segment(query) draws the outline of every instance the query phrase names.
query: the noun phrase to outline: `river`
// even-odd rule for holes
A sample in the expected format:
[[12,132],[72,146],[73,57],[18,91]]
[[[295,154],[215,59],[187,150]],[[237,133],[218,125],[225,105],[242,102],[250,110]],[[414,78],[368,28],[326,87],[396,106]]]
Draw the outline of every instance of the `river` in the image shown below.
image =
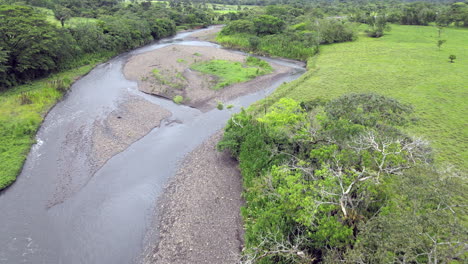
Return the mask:
[[[67,263],[126,264],[135,262],[145,247],[144,238],[156,211],[155,204],[169,178],[174,174],[180,161],[197,146],[223,127],[232,114],[269,94],[281,84],[298,78],[305,70],[293,63],[284,60],[267,58],[266,60],[295,68],[295,72],[282,78],[265,90],[240,97],[228,103],[236,105],[234,109],[220,111],[216,109],[204,113],[196,109],[175,104],[171,101],[144,94],[139,91],[136,83],[126,80],[122,73],[122,68],[127,59],[131,56],[176,43],[182,45],[200,45],[220,48],[217,44],[189,39],[189,31],[118,56],[92,70],[89,74],[74,83],[68,95],[50,111],[37,135],[37,142],[31,150],[21,174],[12,186],[0,193],[0,263]],[[93,174],[88,165],[90,138],[95,120],[102,118],[118,107],[120,101],[127,95],[138,96],[155,103],[170,111],[172,115],[158,127],[120,153],[114,156]]]

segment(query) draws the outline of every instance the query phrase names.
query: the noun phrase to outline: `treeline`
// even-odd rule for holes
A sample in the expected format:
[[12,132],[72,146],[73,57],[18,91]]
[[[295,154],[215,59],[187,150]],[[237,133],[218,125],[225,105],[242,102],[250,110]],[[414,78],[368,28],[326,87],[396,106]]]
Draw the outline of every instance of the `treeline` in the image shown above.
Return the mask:
[[388,4],[376,5],[368,4],[349,11],[349,19],[352,21],[366,23],[369,16],[377,16],[384,17],[387,22],[404,25],[428,25],[431,23],[441,26],[449,26],[451,25],[468,27],[468,2],[458,2],[450,4],[433,3],[425,2],[416,2],[412,3],[400,3],[393,5]]
[[272,5],[260,8],[226,14],[228,20],[231,20],[216,39],[225,46],[242,49],[264,55],[276,56],[302,60],[306,60],[318,52],[320,45],[341,42],[352,41],[357,38],[357,28],[363,23],[369,25],[365,30],[369,37],[382,37],[385,31],[391,30],[389,24],[393,23],[405,25],[428,25],[432,23],[440,27],[449,26],[468,26],[468,3],[460,2],[450,4],[421,2],[407,3],[398,1],[390,2],[369,2],[363,3],[356,1],[348,2],[313,2],[305,3],[299,2],[289,5]]
[[316,10],[310,9],[303,9],[290,6],[277,6],[268,6],[265,8],[257,10],[249,10],[238,14],[238,19],[229,23],[223,29],[217,39],[220,42],[225,45],[246,50],[265,55],[269,55],[302,60],[306,60],[317,53],[320,44],[326,44],[356,40],[357,36],[356,25],[340,18],[334,19],[325,18],[322,14],[317,15]]
[[221,150],[228,150],[238,160],[243,179],[245,205],[242,212],[245,228],[245,244],[242,263],[467,263],[465,218],[467,211],[462,197],[468,191],[462,177],[451,171],[438,171],[433,166],[431,149],[425,141],[405,134],[402,129],[413,122],[411,106],[386,97],[374,94],[348,94],[330,101],[318,99],[307,102],[299,102],[285,98],[281,99],[265,112],[258,107],[234,115],[226,126],[224,136],[217,147]]
[[[155,40],[175,34],[177,26],[191,27],[208,25],[212,23],[214,16],[211,10],[199,10],[192,7],[170,8],[163,4],[154,4],[150,2],[145,2],[137,4],[120,4],[116,2],[96,1],[63,1],[54,6],[54,17],[60,21],[62,25],[50,22],[50,17],[41,9],[24,5],[0,5],[0,90],[4,90],[15,85],[29,81],[55,72],[85,64],[90,60],[97,57],[108,57],[123,51],[129,50]],[[67,27],[68,22],[74,15],[83,16],[88,15],[96,19],[88,20],[84,19]],[[45,1],[34,4],[45,6],[49,6],[50,2]]]

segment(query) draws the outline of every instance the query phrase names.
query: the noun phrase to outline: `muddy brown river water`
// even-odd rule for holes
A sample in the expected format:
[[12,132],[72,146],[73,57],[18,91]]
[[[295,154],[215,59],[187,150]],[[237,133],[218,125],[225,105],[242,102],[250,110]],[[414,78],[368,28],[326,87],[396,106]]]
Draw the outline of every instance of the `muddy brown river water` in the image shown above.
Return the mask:
[[[196,109],[175,104],[171,101],[141,93],[134,82],[126,80],[122,73],[122,67],[130,56],[173,44],[221,47],[213,43],[189,40],[190,33],[186,32],[121,55],[97,67],[75,83],[66,98],[55,106],[47,116],[37,135],[37,143],[30,152],[22,172],[17,181],[9,188],[0,193],[0,263],[47,263],[126,264],[135,262],[145,248],[144,237],[157,212],[155,205],[165,183],[173,175],[184,156],[224,126],[232,114],[269,94],[281,84],[298,78],[306,70],[298,64],[278,59],[264,58],[268,61],[291,67],[292,73],[277,80],[267,89],[240,97],[226,104],[235,104],[233,109],[220,111],[216,109],[203,113]],[[91,138],[94,121],[107,115],[118,107],[123,98],[130,95],[139,97],[159,105],[171,112],[171,116],[163,121],[161,125],[109,160],[96,171],[90,166]]]

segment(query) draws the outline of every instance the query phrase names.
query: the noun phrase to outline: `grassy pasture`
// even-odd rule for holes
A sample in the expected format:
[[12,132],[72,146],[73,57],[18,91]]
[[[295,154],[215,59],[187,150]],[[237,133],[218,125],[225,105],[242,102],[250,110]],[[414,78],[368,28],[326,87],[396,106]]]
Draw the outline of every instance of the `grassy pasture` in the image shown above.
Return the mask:
[[[419,122],[406,130],[412,134],[419,135],[430,141],[435,150],[437,163],[442,164],[446,163],[454,165],[463,170],[467,170],[466,161],[468,157],[468,117],[468,29],[448,28],[442,32],[441,39],[447,40],[440,51],[437,47],[438,33],[435,27],[392,25],[392,31],[378,39],[360,36],[359,41],[322,46],[320,54],[309,60],[309,71],[296,81],[282,86],[272,95],[273,101],[285,96],[299,100],[310,100],[316,98],[334,98],[346,93],[373,92],[393,97],[413,105]],[[454,63],[450,63],[448,57],[452,54],[458,56]]]

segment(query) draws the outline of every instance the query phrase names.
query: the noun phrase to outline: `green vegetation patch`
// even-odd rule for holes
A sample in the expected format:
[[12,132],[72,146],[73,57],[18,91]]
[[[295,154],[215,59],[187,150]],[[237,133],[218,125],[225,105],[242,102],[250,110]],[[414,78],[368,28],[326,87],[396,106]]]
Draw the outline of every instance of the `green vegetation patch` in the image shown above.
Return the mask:
[[[448,40],[439,50],[437,46],[438,32],[436,27],[392,25],[392,31],[378,39],[361,36],[358,41],[322,46],[320,54],[309,62],[308,67],[316,70],[310,70],[296,81],[278,88],[269,100],[276,101],[283,97],[306,101],[318,98],[328,99],[352,92],[373,92],[392,97],[414,106],[419,122],[407,130],[413,134],[418,134],[429,140],[435,149],[436,159],[439,163],[450,163],[465,171],[467,167],[468,153],[467,131],[466,127],[468,113],[466,105],[468,77],[468,64],[466,60],[468,56],[468,29],[445,28],[440,38]],[[448,57],[453,54],[458,58],[455,63],[450,63]]]
[[218,90],[223,88],[232,84],[243,82],[253,79],[258,76],[267,74],[273,71],[272,70],[271,66],[266,62],[256,58],[248,57],[245,63],[222,60],[217,59],[193,64],[191,67],[191,69],[207,74],[209,74],[217,77],[218,79],[216,85],[211,89]]
[[[152,71],[152,75],[156,81],[163,85],[165,85],[178,90],[183,89],[184,85],[183,84],[178,82],[179,81],[184,81],[185,79],[185,77],[180,73],[176,73],[175,76],[175,80],[170,80],[163,75],[160,71],[159,69],[153,69]],[[148,79],[142,79],[145,81]]]
[[[402,257],[428,263],[420,258],[420,252],[427,252],[433,249],[433,240],[427,237],[437,237],[439,242],[458,241],[466,237],[466,210],[463,205],[468,190],[463,178],[449,171],[437,172],[431,162],[431,149],[427,142],[406,134],[402,129],[415,121],[412,117],[414,113],[413,107],[392,98],[372,93],[350,93],[328,101],[317,100],[306,103],[283,97],[264,112],[254,113],[250,110],[243,110],[229,120],[222,139],[218,145],[218,150],[229,150],[232,156],[238,160],[243,179],[243,197],[246,202],[241,211],[245,230],[243,258],[255,263],[395,263]],[[464,247],[437,247],[441,255],[454,260],[466,253]],[[451,263],[466,263],[466,258],[462,257]],[[445,209],[440,208],[444,203],[452,207]],[[394,257],[395,248],[399,254]],[[279,246],[286,250],[278,251]]]
[[183,102],[184,98],[180,95],[177,95],[173,97],[173,99],[174,103],[179,104],[181,104]]

